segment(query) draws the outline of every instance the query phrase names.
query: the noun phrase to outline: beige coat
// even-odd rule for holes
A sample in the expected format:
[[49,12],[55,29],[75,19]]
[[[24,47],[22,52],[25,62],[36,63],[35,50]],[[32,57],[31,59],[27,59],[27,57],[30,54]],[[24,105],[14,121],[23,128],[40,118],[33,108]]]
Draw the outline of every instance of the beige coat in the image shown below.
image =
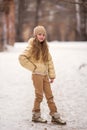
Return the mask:
[[19,55],[19,61],[22,66],[27,69],[31,71],[33,71],[31,72],[35,74],[48,75],[50,79],[51,78],[55,78],[55,73],[54,66],[52,60],[52,58],[49,52],[48,58],[48,62],[44,63],[45,62],[42,62],[41,58],[37,61],[33,58],[30,52],[30,49],[32,44],[33,38],[31,38],[28,43],[29,43],[27,47],[22,54]]

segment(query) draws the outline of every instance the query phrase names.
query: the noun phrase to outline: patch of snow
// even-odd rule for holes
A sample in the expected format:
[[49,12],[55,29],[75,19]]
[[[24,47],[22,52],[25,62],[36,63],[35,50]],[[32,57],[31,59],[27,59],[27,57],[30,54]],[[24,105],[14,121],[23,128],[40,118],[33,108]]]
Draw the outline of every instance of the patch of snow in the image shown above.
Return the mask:
[[62,127],[57,125],[54,125],[50,122],[51,118],[49,115],[49,111],[46,100],[44,99],[41,105],[41,110],[43,118],[44,117],[48,120],[48,124],[36,124],[31,122],[32,114],[32,110],[34,99],[34,88],[32,83],[31,72],[25,69],[19,64],[18,57],[21,52],[26,48],[27,44],[28,43],[16,43],[14,47],[14,48],[9,47],[9,51],[0,53],[0,130],[41,130],[39,129],[46,130],[63,130],[61,129],[67,130],[71,130],[75,129],[82,130],[87,130],[87,77],[87,43],[81,42],[82,43],[75,42],[77,43],[70,42],[72,43],[68,42],[64,43],[65,42],[52,41],[54,42],[49,42],[49,48],[52,55],[56,73],[56,78],[53,84],[51,85],[54,97],[55,102],[62,117],[63,116],[67,121],[67,125]]

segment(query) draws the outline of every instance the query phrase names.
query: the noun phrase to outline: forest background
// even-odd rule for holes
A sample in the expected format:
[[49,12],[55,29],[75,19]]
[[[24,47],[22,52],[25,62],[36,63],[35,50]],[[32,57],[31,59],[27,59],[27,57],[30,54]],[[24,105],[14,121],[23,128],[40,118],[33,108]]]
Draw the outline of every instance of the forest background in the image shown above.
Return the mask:
[[87,1],[85,0],[0,0],[0,51],[2,51],[6,49],[8,44],[9,45],[14,46],[15,43],[18,42],[25,42],[32,36],[32,32],[33,28],[37,25],[43,25],[46,27],[48,36],[48,41],[87,41]]

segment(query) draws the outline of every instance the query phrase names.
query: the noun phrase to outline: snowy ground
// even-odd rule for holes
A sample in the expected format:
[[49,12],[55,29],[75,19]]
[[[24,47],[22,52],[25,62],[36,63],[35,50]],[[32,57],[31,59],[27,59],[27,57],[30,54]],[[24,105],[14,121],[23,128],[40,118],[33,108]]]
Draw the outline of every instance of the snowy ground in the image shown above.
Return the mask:
[[42,112],[42,116],[48,120],[48,124],[36,124],[31,122],[32,114],[32,110],[34,98],[34,91],[31,78],[31,72],[28,72],[28,71],[19,65],[18,58],[19,54],[22,52],[26,45],[26,43],[21,45],[21,44],[16,43],[15,47],[13,48],[9,48],[9,51],[0,53],[0,130],[87,130],[87,43],[62,43],[54,42],[54,44],[50,43],[49,47],[52,55],[56,72],[56,77],[55,81],[52,85],[53,94],[55,99],[56,104],[61,115],[67,121],[67,125],[66,126],[62,126],[54,125],[50,122],[51,119],[49,115],[49,110],[45,98],[41,106]]

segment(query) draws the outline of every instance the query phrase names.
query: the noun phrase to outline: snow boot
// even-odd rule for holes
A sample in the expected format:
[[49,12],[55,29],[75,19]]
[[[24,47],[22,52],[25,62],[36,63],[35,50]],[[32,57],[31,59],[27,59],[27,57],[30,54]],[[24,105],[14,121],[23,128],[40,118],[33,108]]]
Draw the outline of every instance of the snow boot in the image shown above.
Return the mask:
[[42,123],[47,123],[47,120],[46,120],[42,118],[41,119],[41,114],[38,112],[39,113],[35,112],[34,112],[32,117],[32,121],[35,122],[39,123],[37,122]]
[[54,113],[52,116],[52,118],[51,122],[61,125],[66,125],[66,121],[65,121],[62,119],[61,119],[59,114],[58,113]]

